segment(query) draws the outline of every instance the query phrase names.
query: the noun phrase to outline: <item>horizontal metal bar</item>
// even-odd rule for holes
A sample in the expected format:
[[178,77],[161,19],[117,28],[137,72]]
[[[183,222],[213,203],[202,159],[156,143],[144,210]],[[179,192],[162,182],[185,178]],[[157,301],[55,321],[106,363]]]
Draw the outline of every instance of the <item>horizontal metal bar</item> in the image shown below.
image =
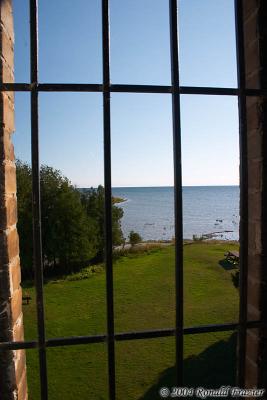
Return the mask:
[[29,349],[38,348],[38,341],[19,341],[15,342],[1,342],[0,345],[0,350],[14,350]]
[[148,339],[173,336],[175,335],[175,329],[162,329],[162,330],[142,331],[131,332],[115,334],[115,337],[116,341],[132,340],[143,339]]
[[184,335],[197,334],[209,333],[216,332],[232,331],[237,329],[238,325],[238,323],[228,323],[230,324],[226,324],[220,325],[221,324],[213,325],[209,325],[196,327],[192,327],[184,328],[184,332],[183,330]]
[[31,91],[32,87],[32,85],[28,83],[1,83],[0,86],[0,91]]
[[76,336],[72,337],[48,339],[46,342],[46,346],[49,347],[67,346],[71,345],[97,343],[105,342],[107,337],[106,335],[95,335],[93,336]]
[[111,92],[132,93],[157,93],[162,94],[166,93],[168,94],[172,93],[172,86],[149,85],[136,85],[116,84],[111,84],[110,86],[110,90]]
[[[58,338],[48,339],[46,341],[46,347],[55,347],[85,344],[106,342],[107,335],[95,335],[93,336],[78,336]],[[175,335],[175,328],[170,328],[168,329],[161,329],[149,331],[142,331],[119,333],[115,334],[115,341],[122,341],[144,339],[148,339],[169,337]],[[202,334],[216,332],[220,332],[233,331],[237,329],[240,323],[229,323],[225,324],[214,324],[189,327],[185,327],[182,334],[187,335]],[[22,341],[18,342],[0,342],[0,350],[10,350],[27,349],[38,348],[38,341]],[[253,329],[267,326],[267,321],[248,321],[246,325],[247,329]]]
[[217,87],[219,88],[213,87],[199,87],[181,86],[180,89],[180,94],[197,95],[204,95],[233,96],[237,96],[238,94],[238,89],[234,88],[223,88]]
[[[237,323],[215,324],[206,325],[191,327],[186,327],[182,330],[184,335],[191,334],[198,334],[205,333],[220,332],[236,330],[239,326],[239,325],[238,321]],[[259,321],[247,321],[246,326],[247,329],[252,329],[267,326],[267,321],[263,321],[257,320]]]
[[103,85],[99,84],[69,84],[61,83],[63,84],[57,83],[39,83],[38,86],[38,91],[45,92],[103,92]]
[[[145,339],[174,336],[175,334],[175,329],[166,329],[147,331],[131,332],[115,334],[116,341],[129,340]],[[188,327],[183,327],[183,335],[202,334],[206,333],[219,332],[233,331],[237,329],[239,324],[237,323],[227,323],[225,324],[215,324],[198,326]],[[267,322],[261,321],[247,321],[247,329],[257,328],[259,327],[266,326]]]
[[[103,84],[85,84],[47,83],[32,84],[24,83],[2,83],[0,86],[0,91],[16,91],[20,92],[22,91],[29,92],[34,89],[40,92],[99,92],[101,93],[105,91]],[[140,93],[171,94],[173,91],[172,86],[150,85],[135,85],[113,84],[109,84],[109,92],[120,93]],[[236,88],[202,87],[180,86],[180,89],[175,87],[174,91],[181,94],[196,95],[206,95],[229,96],[236,96],[240,95],[240,90]],[[252,96],[267,97],[267,89],[247,89],[242,93],[248,96]]]
[[[180,94],[197,95],[208,95],[229,96],[237,96],[241,94],[240,89],[236,88],[204,87],[199,87],[181,86],[180,89]],[[266,97],[267,95],[267,90],[265,89],[246,89],[242,92],[245,96],[254,97]]]

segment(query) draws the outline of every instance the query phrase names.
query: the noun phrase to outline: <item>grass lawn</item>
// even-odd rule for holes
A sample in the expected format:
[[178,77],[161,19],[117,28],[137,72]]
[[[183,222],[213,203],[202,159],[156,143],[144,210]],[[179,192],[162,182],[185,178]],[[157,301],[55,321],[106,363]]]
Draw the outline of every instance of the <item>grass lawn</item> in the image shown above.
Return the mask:
[[[124,256],[115,262],[114,271],[115,327],[116,332],[174,327],[175,313],[174,290],[174,247],[170,246],[165,248],[141,254]],[[237,249],[237,245],[226,243],[195,243],[184,246],[184,293],[185,326],[236,321],[238,310],[238,293],[231,281],[231,271],[219,264],[224,258],[225,251]],[[68,281],[62,280],[46,283],[45,288],[46,333],[47,338],[77,335],[92,335],[106,333],[105,272],[98,272],[88,279]],[[175,386],[174,354],[175,338],[116,342],[117,400],[150,400],[161,399],[157,392],[161,386]],[[79,400],[88,399],[98,400],[107,398],[107,357],[106,344],[97,344],[47,349],[49,392],[49,399]],[[235,363],[235,335],[230,332],[184,336],[185,364],[185,380],[188,385],[216,386],[233,384]],[[27,350],[29,400],[39,400],[38,361],[36,350]],[[24,305],[25,335],[28,341],[37,337],[35,304],[32,300],[29,305]],[[34,299],[34,288],[26,288]]]

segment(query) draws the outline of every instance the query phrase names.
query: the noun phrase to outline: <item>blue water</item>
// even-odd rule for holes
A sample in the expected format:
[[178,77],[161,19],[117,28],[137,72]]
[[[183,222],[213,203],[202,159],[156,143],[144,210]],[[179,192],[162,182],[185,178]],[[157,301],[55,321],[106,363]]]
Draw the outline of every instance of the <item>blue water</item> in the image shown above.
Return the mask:
[[[183,187],[183,235],[184,239],[192,239],[194,235],[200,236],[204,234],[214,233],[213,238],[228,240],[238,240],[239,236],[239,186],[203,186],[199,187]],[[138,187],[136,188],[113,188],[113,195],[127,199],[126,202],[118,204],[124,211],[124,215],[122,221],[122,229],[125,237],[128,237],[130,231],[133,230],[137,232],[142,236],[143,240],[171,240],[174,236],[174,204],[173,187]]]

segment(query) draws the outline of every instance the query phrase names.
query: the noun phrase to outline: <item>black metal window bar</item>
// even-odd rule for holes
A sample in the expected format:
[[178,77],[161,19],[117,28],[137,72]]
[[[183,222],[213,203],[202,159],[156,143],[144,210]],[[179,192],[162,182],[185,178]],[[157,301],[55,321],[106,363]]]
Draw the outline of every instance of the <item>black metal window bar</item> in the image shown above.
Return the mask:
[[[244,372],[246,349],[246,332],[248,328],[263,327],[263,321],[247,321],[247,308],[248,218],[247,195],[247,152],[246,129],[246,96],[267,96],[267,90],[247,89],[245,81],[245,68],[242,0],[235,0],[238,88],[197,87],[179,86],[179,58],[178,43],[177,0],[169,0],[170,43],[171,57],[171,86],[145,85],[110,84],[109,26],[109,0],[102,0],[102,40],[103,62],[103,84],[51,84],[38,82],[38,0],[30,0],[31,83],[0,83],[0,91],[22,91],[31,93],[31,143],[32,165],[33,230],[34,258],[38,332],[38,341],[0,342],[0,350],[38,349],[39,355],[41,400],[48,400],[46,352],[47,347],[65,346],[106,342],[108,351],[109,400],[116,400],[115,373],[115,341],[146,339],[175,336],[176,340],[176,382],[172,383],[179,386],[183,385],[183,335],[238,330],[238,350],[237,383],[240,387],[244,386]],[[103,94],[104,148],[105,223],[106,296],[107,300],[107,334],[91,336],[80,336],[46,339],[45,334],[41,229],[39,159],[38,92],[99,92]],[[114,333],[114,314],[112,248],[111,134],[110,111],[110,96],[111,92],[132,93],[144,93],[167,94],[172,96],[173,141],[174,163],[175,240],[175,277],[176,299],[176,322],[174,328],[146,331]],[[180,94],[237,96],[239,103],[240,169],[240,299],[239,322],[223,324],[184,327],[183,319],[183,240],[182,207],[181,150]]]

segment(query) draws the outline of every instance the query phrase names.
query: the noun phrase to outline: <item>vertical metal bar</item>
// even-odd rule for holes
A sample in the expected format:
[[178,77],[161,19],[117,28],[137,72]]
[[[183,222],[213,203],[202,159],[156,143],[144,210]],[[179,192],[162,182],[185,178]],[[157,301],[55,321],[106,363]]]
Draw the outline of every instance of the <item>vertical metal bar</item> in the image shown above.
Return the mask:
[[42,400],[48,400],[47,370],[46,356],[45,335],[44,297],[43,295],[43,272],[42,251],[41,228],[40,186],[39,163],[39,142],[38,109],[38,92],[37,88],[38,78],[38,9],[37,0],[30,0],[30,35],[31,51],[30,55],[31,61],[31,146],[32,168],[32,199],[33,221],[33,254],[34,270],[36,290],[37,317],[38,327],[38,343],[39,357],[40,373],[41,395]]
[[110,109],[110,74],[109,39],[109,0],[102,0],[102,40],[103,62],[103,111],[104,145],[104,175],[105,197],[105,251],[106,273],[106,289],[107,311],[107,334],[108,356],[108,368],[109,390],[109,396],[110,400],[115,400],[115,355],[114,332],[114,309],[113,286],[113,271],[112,248],[112,199],[111,176],[111,132]]
[[243,26],[243,0],[235,0],[236,37],[237,65],[238,88],[240,89],[238,98],[239,112],[239,132],[240,154],[240,271],[239,284],[240,292],[239,315],[238,344],[237,379],[237,383],[240,387],[244,387],[245,381],[246,340],[247,306],[247,285],[248,263],[248,195],[247,191],[248,185],[247,154],[247,126],[246,103],[246,96],[245,92],[246,86],[245,63],[244,37]]
[[175,220],[175,273],[176,301],[176,359],[177,381],[177,385],[181,386],[183,382],[183,233],[182,210],[182,178],[181,155],[181,131],[180,108],[179,77],[179,58],[178,43],[177,8],[177,0],[169,0],[170,34],[171,66],[172,92],[172,110],[173,132],[174,166],[174,198]]

